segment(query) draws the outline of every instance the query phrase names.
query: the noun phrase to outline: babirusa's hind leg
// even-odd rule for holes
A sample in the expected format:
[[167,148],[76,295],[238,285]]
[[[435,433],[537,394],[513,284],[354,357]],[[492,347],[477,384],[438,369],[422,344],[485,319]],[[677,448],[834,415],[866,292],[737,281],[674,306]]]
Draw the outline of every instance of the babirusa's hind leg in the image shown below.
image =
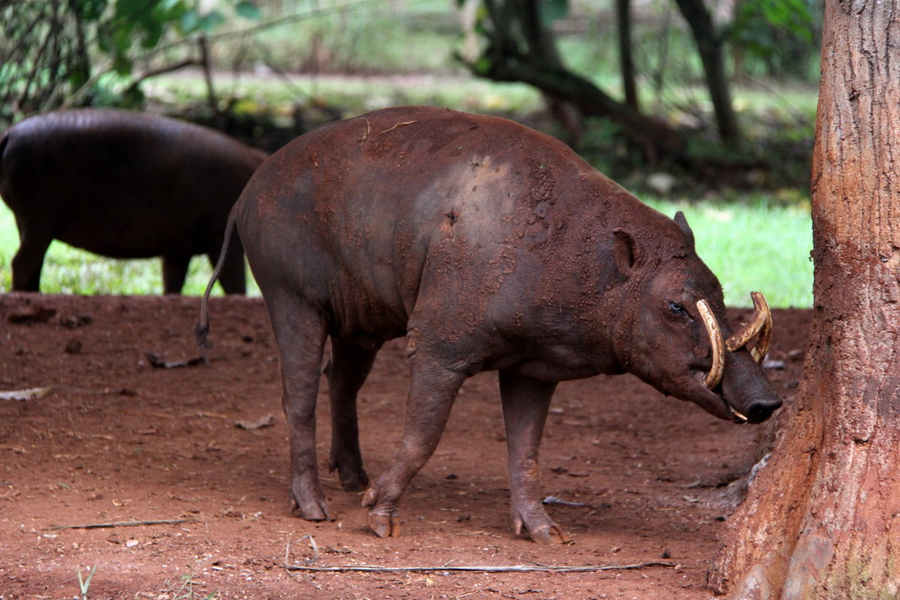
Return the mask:
[[290,482],[291,510],[307,520],[324,520],[330,517],[318,477],[316,449],[316,404],[326,332],[326,325],[318,313],[292,296],[284,299],[271,294],[265,298],[280,354],[283,390],[282,404],[289,431],[290,451]]
[[455,396],[467,375],[444,368],[420,350],[411,359],[411,378],[404,429],[399,448],[393,461],[385,472],[380,475],[364,496],[363,505],[369,507],[368,524],[379,537],[396,536],[400,534],[398,504],[401,496],[414,476],[424,465],[434,452],[446,425]]
[[54,237],[49,227],[28,223],[17,217],[17,221],[20,237],[20,246],[12,261],[12,290],[19,291],[40,291],[40,279],[45,255]]
[[163,284],[165,294],[180,294],[186,279],[192,255],[178,254],[170,254],[162,256],[162,262]]
[[361,491],[365,489],[369,481],[363,465],[359,441],[357,406],[357,395],[372,367],[378,348],[367,349],[355,340],[332,337],[332,358],[326,370],[329,381],[329,393],[331,409],[332,433],[329,467],[331,471],[337,470],[344,490],[351,491]]

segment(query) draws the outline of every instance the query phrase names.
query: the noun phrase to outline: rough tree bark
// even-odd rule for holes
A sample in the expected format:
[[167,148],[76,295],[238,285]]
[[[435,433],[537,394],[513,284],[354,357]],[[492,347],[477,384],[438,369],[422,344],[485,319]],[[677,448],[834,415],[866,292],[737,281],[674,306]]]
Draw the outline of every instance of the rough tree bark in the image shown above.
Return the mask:
[[736,599],[886,599],[900,596],[900,137],[900,52],[895,41],[900,38],[900,9],[895,2],[868,2],[864,0],[827,0],[822,55],[822,71],[812,183],[814,284],[814,319],[805,367],[794,408],[768,463],[751,488],[749,495],[724,530],[721,547],[710,572],[711,587]]

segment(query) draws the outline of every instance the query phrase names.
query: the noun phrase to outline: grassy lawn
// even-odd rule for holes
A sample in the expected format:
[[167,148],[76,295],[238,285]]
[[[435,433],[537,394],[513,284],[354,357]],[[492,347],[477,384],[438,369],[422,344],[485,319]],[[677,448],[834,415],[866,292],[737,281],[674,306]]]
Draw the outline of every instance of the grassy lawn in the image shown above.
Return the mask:
[[[697,251],[722,282],[727,304],[734,306],[748,306],[750,290],[764,291],[772,307],[811,307],[812,264],[809,260],[811,245],[811,224],[808,209],[801,206],[786,207],[768,204],[766,197],[757,197],[737,203],[694,203],[647,200],[649,204],[671,217],[678,210],[684,211],[695,234]],[[160,261],[156,259],[140,260],[118,260],[101,257],[54,241],[46,257],[42,277],[42,292],[61,294],[118,294],[131,295],[160,294],[162,290]],[[5,205],[0,204],[0,292],[11,288],[11,260],[18,246],[18,236],[13,216]],[[212,271],[205,257],[194,257],[184,294],[201,295]],[[254,282],[250,282],[250,295],[260,295]],[[222,294],[217,285],[215,293]]]
[[763,291],[771,306],[779,308],[808,308],[812,306],[813,265],[810,259],[812,244],[811,219],[808,206],[800,205],[784,206],[771,204],[766,196],[755,196],[739,202],[697,202],[693,203],[649,200],[645,201],[671,218],[677,210],[683,210],[695,235],[697,252],[719,279],[723,287],[726,303],[730,306],[751,306],[750,291]]
[[[157,295],[163,293],[161,260],[157,259],[120,260],[99,256],[54,240],[45,258],[41,281],[42,292],[50,294],[70,294]],[[0,203],[0,293],[11,290],[11,261],[18,247],[19,239],[13,215],[5,204]],[[205,256],[196,256],[192,261],[184,294],[201,295],[204,291],[213,270]],[[255,283],[251,281],[249,287],[250,294],[260,295]],[[213,295],[222,295],[221,288],[217,285]]]

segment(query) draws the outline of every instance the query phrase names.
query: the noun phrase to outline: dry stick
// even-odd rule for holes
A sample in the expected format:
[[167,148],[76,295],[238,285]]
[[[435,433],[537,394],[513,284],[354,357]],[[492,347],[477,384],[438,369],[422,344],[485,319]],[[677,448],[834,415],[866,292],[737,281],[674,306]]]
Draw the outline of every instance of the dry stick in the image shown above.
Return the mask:
[[142,526],[165,524],[179,524],[199,521],[196,519],[175,519],[173,520],[150,520],[130,521],[73,525],[55,525],[46,529],[50,530],[81,529],[109,528],[120,527]]
[[406,572],[431,572],[454,571],[500,573],[509,572],[546,572],[569,573],[590,572],[614,570],[634,570],[652,567],[661,567],[674,568],[676,564],[661,562],[646,562],[628,565],[559,566],[532,565],[486,566],[473,565],[469,566],[391,567],[368,565],[351,565],[328,567],[285,565],[288,570],[293,571],[324,572],[383,572],[387,573]]
[[[287,575],[292,578],[295,576],[291,573],[290,564],[290,551],[291,537],[289,533],[286,541],[284,562],[283,566],[286,570]],[[314,557],[311,559],[307,559],[307,564],[311,564],[317,560],[319,555],[318,547],[313,536],[311,535],[307,535],[300,539],[310,539],[310,545],[314,552]],[[306,581],[317,589],[321,591],[322,587],[306,575]]]

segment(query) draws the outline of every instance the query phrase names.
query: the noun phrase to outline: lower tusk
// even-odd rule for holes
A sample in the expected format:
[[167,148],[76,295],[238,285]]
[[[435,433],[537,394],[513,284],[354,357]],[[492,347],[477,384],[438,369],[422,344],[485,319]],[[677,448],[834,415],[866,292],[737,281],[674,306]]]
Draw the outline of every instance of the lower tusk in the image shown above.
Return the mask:
[[736,418],[740,423],[744,423],[748,421],[749,420],[747,417],[730,406],[728,407],[730,411]]
[[724,341],[719,327],[715,317],[708,304],[705,300],[698,300],[697,305],[698,311],[706,327],[710,340],[712,355],[712,365],[709,372],[706,376],[704,382],[709,389],[715,388],[721,381],[724,371]]
[[766,356],[772,338],[773,328],[771,313],[767,302],[763,294],[759,292],[750,292],[754,305],[754,312],[748,323],[730,337],[725,343],[727,350],[733,352],[745,347],[755,336],[757,341],[749,351],[756,362],[760,363]]

